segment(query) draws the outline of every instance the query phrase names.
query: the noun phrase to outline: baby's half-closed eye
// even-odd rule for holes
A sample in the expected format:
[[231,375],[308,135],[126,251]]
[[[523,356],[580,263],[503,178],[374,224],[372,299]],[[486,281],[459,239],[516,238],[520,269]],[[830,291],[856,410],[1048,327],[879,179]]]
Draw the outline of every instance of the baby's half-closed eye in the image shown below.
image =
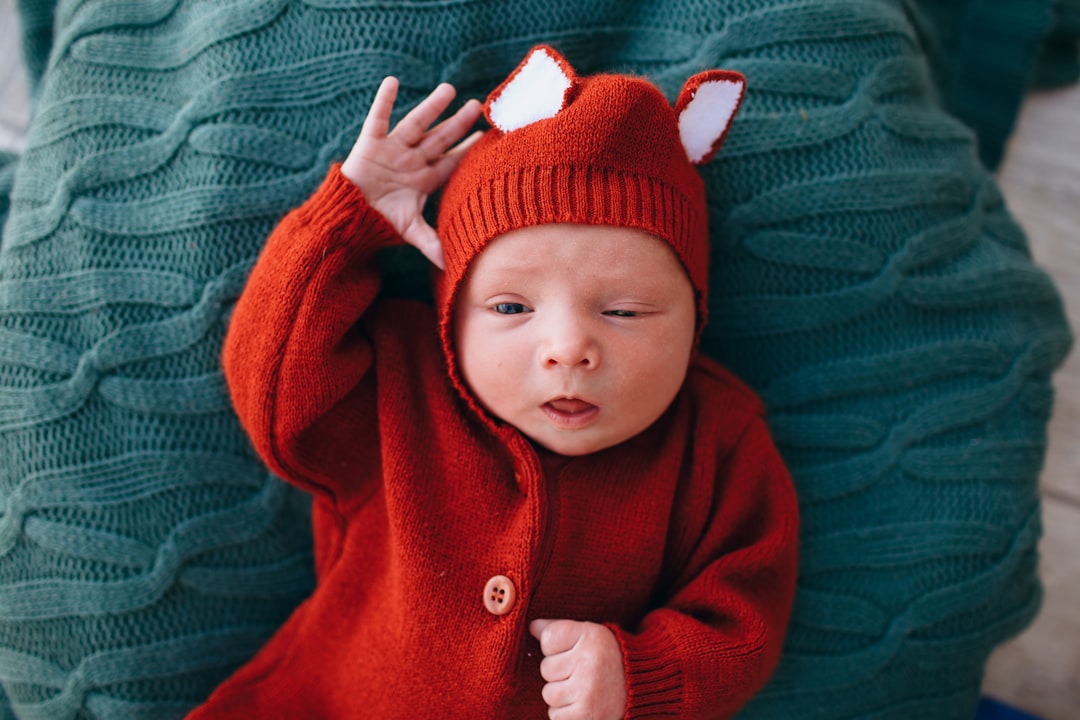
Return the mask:
[[496,313],[504,315],[510,315],[521,314],[529,311],[523,303],[503,302],[494,304],[492,308]]

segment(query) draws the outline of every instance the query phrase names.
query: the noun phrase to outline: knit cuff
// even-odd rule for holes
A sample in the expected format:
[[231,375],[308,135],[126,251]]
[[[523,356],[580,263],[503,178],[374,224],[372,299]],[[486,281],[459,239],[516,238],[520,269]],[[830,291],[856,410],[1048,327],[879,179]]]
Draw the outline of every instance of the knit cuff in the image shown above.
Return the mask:
[[640,717],[665,716],[680,717],[684,698],[684,685],[681,667],[671,660],[677,656],[675,645],[666,635],[656,631],[637,635],[631,635],[615,625],[609,623],[608,628],[615,634],[623,653],[627,695],[626,720]]
[[355,245],[359,239],[365,247],[376,249],[402,244],[403,240],[387,219],[370,205],[358,187],[341,173],[341,163],[334,163],[321,185],[296,212],[296,221],[310,228],[318,236],[329,239],[333,245],[343,241],[350,245]]

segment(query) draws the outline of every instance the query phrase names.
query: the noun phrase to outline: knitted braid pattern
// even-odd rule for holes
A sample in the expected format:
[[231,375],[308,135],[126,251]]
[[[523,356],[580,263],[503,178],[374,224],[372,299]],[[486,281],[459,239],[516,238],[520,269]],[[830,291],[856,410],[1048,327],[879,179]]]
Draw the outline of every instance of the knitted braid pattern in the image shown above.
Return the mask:
[[[1027,624],[1039,604],[1037,483],[1051,402],[1050,374],[1068,351],[1070,338],[1058,295],[1035,266],[993,180],[977,159],[975,135],[936,104],[931,72],[906,3],[875,0],[654,0],[650,2],[255,0],[243,3],[167,0],[132,3],[72,0],[55,7],[52,53],[40,78],[27,148],[17,167],[0,255],[0,682],[8,713],[27,718],[178,717],[259,646],[311,587],[309,532],[303,502],[258,464],[230,408],[219,367],[220,345],[231,307],[267,234],[285,211],[301,203],[354,141],[377,83],[388,73],[402,78],[402,110],[446,79],[468,96],[484,97],[537,41],[553,44],[584,74],[609,69],[647,73],[672,97],[693,72],[720,66],[745,73],[750,91],[719,158],[705,170],[714,240],[706,348],[762,392],[801,496],[803,533],[800,584],[784,658],[772,682],[742,714],[746,718],[971,717],[983,663],[992,647]],[[1030,42],[1003,23],[995,36],[1001,44]],[[1044,15],[1049,1],[1029,0],[1010,7]]]

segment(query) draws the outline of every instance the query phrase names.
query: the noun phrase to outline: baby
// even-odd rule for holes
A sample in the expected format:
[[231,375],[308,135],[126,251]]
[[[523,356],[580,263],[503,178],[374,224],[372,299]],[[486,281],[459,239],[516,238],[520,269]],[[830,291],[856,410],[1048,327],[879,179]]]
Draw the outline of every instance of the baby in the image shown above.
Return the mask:
[[[388,78],[378,90],[355,147],[307,202],[284,219],[267,242],[231,320],[223,357],[237,414],[263,460],[279,475],[312,493],[318,587],[255,658],[219,688],[193,717],[520,718],[729,717],[761,687],[777,663],[796,584],[797,507],[790,479],[766,429],[760,400],[721,366],[695,352],[707,308],[708,230],[704,185],[694,166],[712,159],[743,97],[743,77],[712,70],[689,79],[674,109],[649,81],[622,75],[579,77],[555,50],[540,45],[490,96],[483,109],[492,129],[466,137],[482,111],[475,100],[433,127],[455,95],[450,85],[440,86],[390,130],[398,82]],[[415,246],[437,266],[435,305],[379,298],[377,252],[404,242]],[[422,219],[425,202],[442,187],[437,232]]]

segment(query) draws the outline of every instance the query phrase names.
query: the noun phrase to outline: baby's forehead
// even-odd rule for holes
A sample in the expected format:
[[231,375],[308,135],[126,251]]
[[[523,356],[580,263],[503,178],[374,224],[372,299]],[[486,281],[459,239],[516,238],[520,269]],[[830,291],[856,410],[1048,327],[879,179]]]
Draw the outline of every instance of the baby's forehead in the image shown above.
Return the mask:
[[518,229],[492,239],[473,259],[466,278],[474,285],[491,281],[511,281],[525,284],[564,277],[569,282],[590,282],[629,283],[645,287],[654,284],[690,282],[685,269],[672,248],[659,237],[639,229],[612,225],[544,224]]

